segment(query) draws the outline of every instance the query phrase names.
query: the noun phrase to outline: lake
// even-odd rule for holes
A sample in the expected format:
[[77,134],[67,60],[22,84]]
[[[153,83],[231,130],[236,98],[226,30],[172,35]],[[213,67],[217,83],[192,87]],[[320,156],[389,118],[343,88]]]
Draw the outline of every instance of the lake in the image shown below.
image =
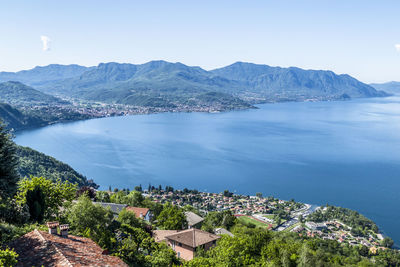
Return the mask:
[[254,195],[257,191],[283,199],[293,199],[303,202],[323,205],[327,203],[356,210],[375,221],[399,245],[400,236],[400,97],[389,97],[337,102],[319,102],[285,103],[258,105],[259,109],[221,113],[171,113],[105,118],[55,125],[19,133],[15,139],[16,143],[36,149],[69,164],[75,169],[95,181],[105,190],[108,186],[131,189],[140,183],[146,189],[149,183],[156,186],[160,184],[211,192],[220,192],[226,189],[237,193]]

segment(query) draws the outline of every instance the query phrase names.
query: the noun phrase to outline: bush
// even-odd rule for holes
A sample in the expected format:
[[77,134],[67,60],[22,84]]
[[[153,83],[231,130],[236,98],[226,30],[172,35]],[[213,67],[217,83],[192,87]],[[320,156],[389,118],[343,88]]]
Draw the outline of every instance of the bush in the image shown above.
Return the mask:
[[24,224],[28,222],[30,218],[29,210],[27,205],[19,205],[17,204],[15,199],[9,199],[4,202],[5,203],[0,203],[0,218],[6,222],[15,224],[19,225]]
[[18,254],[12,250],[11,250],[7,248],[4,250],[0,250],[0,266],[4,266],[8,267],[9,266],[13,266],[18,262],[17,260]]

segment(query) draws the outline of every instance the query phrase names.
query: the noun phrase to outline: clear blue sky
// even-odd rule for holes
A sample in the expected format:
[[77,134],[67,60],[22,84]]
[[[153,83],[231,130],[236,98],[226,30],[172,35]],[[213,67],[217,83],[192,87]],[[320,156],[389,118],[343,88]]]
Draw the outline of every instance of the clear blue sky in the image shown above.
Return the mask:
[[[318,0],[269,1],[265,0],[236,1],[232,0],[172,1],[124,1],[112,0],[106,1],[96,0],[62,1],[21,0],[17,1],[2,1],[0,11],[0,71],[15,71],[53,63],[66,64],[74,63],[88,66],[110,61],[136,63],[141,63],[158,59],[198,66],[208,69],[220,67],[238,61],[244,61],[279,66],[296,66],[309,69],[329,69],[339,73],[347,73],[365,82],[383,82],[393,80],[400,80],[400,44],[397,50],[395,45],[400,43],[400,1],[336,0],[332,1]],[[44,51],[41,36],[47,36],[51,41],[49,50]]]

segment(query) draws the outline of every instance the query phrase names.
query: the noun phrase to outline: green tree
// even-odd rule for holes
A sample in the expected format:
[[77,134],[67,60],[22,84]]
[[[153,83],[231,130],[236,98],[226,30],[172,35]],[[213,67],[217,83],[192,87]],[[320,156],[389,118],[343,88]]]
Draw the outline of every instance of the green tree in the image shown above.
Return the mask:
[[108,192],[104,191],[97,191],[96,194],[96,201],[101,202],[109,203],[111,200],[110,201],[110,196]]
[[26,203],[29,209],[30,217],[33,221],[42,222],[44,218],[45,211],[46,205],[45,201],[45,196],[42,189],[39,185],[35,185],[35,186],[32,190],[28,190],[26,194]]
[[8,198],[13,196],[17,189],[17,183],[19,179],[19,176],[17,172],[17,167],[18,163],[17,159],[15,155],[16,149],[15,144],[12,142],[10,134],[6,131],[2,122],[0,120],[0,201]]
[[7,248],[6,249],[0,250],[0,266],[10,267],[15,265],[18,261],[17,260],[18,254],[12,250],[11,250]]
[[258,198],[262,198],[263,194],[261,192],[257,192],[256,195]]
[[73,205],[68,213],[68,220],[72,228],[82,235],[88,229],[95,231],[99,231],[103,230],[111,224],[113,218],[112,211],[108,210],[97,204],[94,204],[87,196],[83,195],[79,197],[77,202]]
[[232,227],[237,223],[237,218],[233,215],[231,211],[227,210],[228,211],[216,212],[209,212],[205,218],[202,227],[202,229],[209,232],[213,232],[214,229],[218,227],[222,227],[228,229],[228,230]]
[[143,220],[136,218],[136,215],[132,212],[125,209],[123,209],[119,214],[117,220],[122,224],[126,224],[132,227],[138,228],[142,228],[144,227],[144,223]]
[[179,230],[183,229],[187,227],[187,222],[183,210],[178,207],[171,204],[171,203],[167,202],[164,206],[163,209],[157,218],[157,225],[161,228],[167,230]]
[[157,243],[157,246],[155,250],[151,255],[147,255],[146,257],[146,261],[149,265],[150,266],[162,267],[167,266],[176,266],[180,265],[180,260],[176,257],[176,253],[164,243]]
[[71,201],[75,198],[76,190],[76,185],[67,181],[61,182],[60,179],[55,182],[49,179],[42,177],[32,177],[20,180],[18,191],[16,196],[17,202],[21,205],[27,204],[31,213],[32,219],[49,218],[59,217],[60,211],[60,207],[62,207],[65,201]]
[[137,191],[133,191],[131,192],[122,199],[123,203],[129,205],[129,206],[138,207],[142,207],[143,205],[144,198],[141,192]]
[[389,248],[390,248],[394,245],[394,241],[389,237],[385,237],[381,242],[382,246]]

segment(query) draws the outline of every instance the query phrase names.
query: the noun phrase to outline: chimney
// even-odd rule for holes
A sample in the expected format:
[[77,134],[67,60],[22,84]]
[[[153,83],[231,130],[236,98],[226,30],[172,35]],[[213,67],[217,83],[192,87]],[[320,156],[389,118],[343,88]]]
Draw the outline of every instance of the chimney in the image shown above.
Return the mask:
[[67,238],[68,236],[69,225],[67,224],[63,224],[65,225],[60,225],[60,232],[61,236]]
[[49,234],[51,234],[56,235],[57,233],[57,227],[59,226],[59,222],[57,221],[53,222],[47,222],[48,230]]

